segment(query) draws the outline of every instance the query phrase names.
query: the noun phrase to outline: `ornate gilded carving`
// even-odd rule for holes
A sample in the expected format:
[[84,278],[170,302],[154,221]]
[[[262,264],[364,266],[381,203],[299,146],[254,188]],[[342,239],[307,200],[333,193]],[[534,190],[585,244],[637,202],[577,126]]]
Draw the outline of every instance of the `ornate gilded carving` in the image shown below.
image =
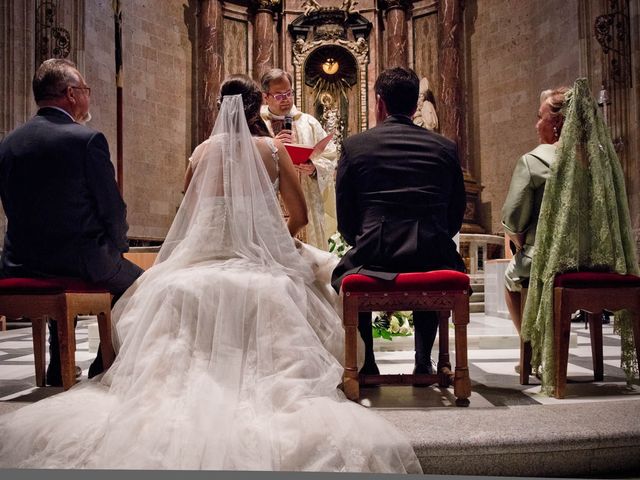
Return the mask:
[[412,0],[378,0],[378,5],[381,10],[389,10],[397,8],[405,9],[403,10],[408,11],[412,8]]
[[69,56],[71,48],[71,40],[69,31],[58,25],[57,16],[57,10],[58,8],[56,0],[42,0],[37,3],[36,12],[36,62],[38,65],[47,58],[65,58]]
[[[407,300],[401,296],[391,294],[383,297],[375,296],[376,297],[360,296],[358,303],[361,310],[371,309],[375,311],[392,311],[399,310],[406,308]],[[453,310],[456,301],[450,297],[434,294],[425,294],[419,298],[412,298],[411,302],[416,310],[424,309],[425,310]]]
[[346,38],[346,32],[343,26],[338,24],[328,24],[324,25],[320,25],[316,27],[315,34],[315,38],[319,40],[328,40],[333,39]]
[[303,72],[306,61],[310,54],[318,48],[330,45],[339,46],[349,51],[354,57],[358,66],[358,70],[360,94],[360,123],[363,130],[367,127],[367,94],[366,90],[367,86],[366,76],[369,59],[368,53],[369,53],[368,45],[365,39],[361,37],[356,42],[339,38],[329,38],[311,41],[305,41],[303,37],[298,37],[294,43],[293,48],[293,61],[295,81],[296,98],[302,98],[303,78]]
[[347,16],[353,13],[357,13],[358,11],[354,7],[358,4],[358,0],[343,0],[342,7],[341,5],[341,10],[343,10]]
[[281,0],[251,0],[252,7],[256,10],[269,10],[273,12],[277,11],[281,5]]
[[611,72],[613,80],[619,83],[625,83],[630,77],[631,71],[629,67],[629,44],[630,40],[629,35],[629,18],[625,3],[618,0],[609,0],[609,9],[610,13],[598,16],[595,20],[594,27],[595,38],[602,48],[603,54],[610,56],[610,62]]
[[301,8],[302,6],[303,10],[305,16],[309,16],[312,13],[320,10],[321,8],[320,4],[315,0],[306,0],[302,3]]

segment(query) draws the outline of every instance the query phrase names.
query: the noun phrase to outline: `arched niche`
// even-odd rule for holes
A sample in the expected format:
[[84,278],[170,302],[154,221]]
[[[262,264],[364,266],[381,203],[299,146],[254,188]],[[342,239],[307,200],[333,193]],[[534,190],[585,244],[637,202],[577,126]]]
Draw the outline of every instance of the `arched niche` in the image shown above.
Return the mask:
[[360,118],[361,108],[359,100],[358,77],[358,66],[356,58],[347,49],[340,45],[326,44],[316,48],[308,55],[302,68],[304,81],[302,87],[302,99],[304,99],[304,111],[311,113],[318,119],[324,119],[327,109],[334,109],[339,120],[342,133],[349,135],[360,131]]
[[[367,66],[369,62],[368,36],[372,26],[365,18],[356,13],[347,14],[342,10],[334,8],[322,8],[308,15],[301,15],[289,26],[293,47],[293,73],[296,98],[302,110],[315,116],[322,122],[321,99],[323,93],[328,92],[334,97],[344,124],[343,137],[368,129]],[[324,68],[332,62],[336,72]]]

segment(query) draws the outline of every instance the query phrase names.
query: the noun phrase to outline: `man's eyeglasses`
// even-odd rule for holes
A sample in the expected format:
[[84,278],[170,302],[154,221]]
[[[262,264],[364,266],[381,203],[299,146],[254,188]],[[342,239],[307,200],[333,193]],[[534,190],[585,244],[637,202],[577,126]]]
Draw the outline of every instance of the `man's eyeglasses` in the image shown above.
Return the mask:
[[88,96],[92,95],[91,94],[91,88],[87,86],[71,86],[69,87],[73,89],[86,90]]
[[275,99],[280,102],[285,100],[291,97],[292,95],[292,91],[290,90],[284,93],[270,94],[267,94],[271,96]]

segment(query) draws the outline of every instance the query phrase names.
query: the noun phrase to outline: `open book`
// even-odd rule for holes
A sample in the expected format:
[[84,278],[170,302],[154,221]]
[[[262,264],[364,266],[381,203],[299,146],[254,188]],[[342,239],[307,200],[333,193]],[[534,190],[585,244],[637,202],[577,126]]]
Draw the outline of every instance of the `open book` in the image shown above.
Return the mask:
[[314,146],[310,146],[298,144],[284,144],[285,147],[295,165],[302,164],[319,156],[325,149],[333,137],[333,132],[322,139]]

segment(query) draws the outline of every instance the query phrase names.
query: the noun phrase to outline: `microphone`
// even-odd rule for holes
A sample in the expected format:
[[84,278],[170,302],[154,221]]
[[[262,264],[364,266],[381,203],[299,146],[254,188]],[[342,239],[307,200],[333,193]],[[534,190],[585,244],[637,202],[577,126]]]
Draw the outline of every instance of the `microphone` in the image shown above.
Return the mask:
[[284,114],[283,129],[289,130],[292,130],[292,122],[293,120],[291,115],[290,114],[286,114],[285,116]]

